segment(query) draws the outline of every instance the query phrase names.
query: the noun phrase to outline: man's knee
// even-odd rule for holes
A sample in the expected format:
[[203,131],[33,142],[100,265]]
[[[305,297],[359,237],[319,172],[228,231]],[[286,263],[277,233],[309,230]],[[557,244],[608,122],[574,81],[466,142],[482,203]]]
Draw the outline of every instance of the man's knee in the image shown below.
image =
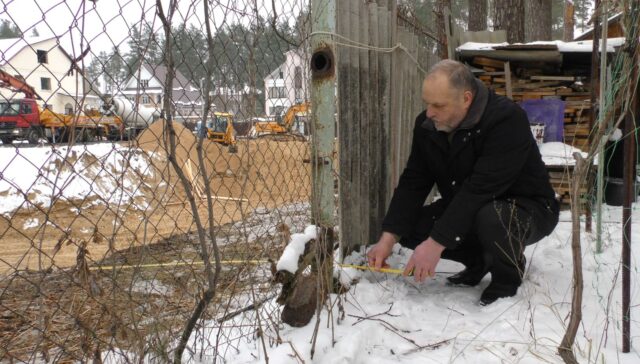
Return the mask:
[[475,227],[476,234],[484,249],[495,252],[507,250],[511,253],[519,254],[527,243],[527,239],[531,232],[531,218],[526,212],[509,201],[503,201],[497,200],[483,206],[478,212],[476,216]]

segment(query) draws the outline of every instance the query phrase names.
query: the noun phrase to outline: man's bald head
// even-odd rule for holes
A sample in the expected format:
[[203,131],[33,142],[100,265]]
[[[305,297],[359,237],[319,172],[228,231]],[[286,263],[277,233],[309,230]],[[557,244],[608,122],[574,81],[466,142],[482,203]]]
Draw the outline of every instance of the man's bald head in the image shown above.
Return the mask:
[[447,59],[440,61],[431,67],[425,77],[426,80],[437,74],[445,76],[448,79],[450,87],[454,90],[459,92],[470,91],[474,96],[477,92],[478,88],[475,77],[468,67],[457,61]]

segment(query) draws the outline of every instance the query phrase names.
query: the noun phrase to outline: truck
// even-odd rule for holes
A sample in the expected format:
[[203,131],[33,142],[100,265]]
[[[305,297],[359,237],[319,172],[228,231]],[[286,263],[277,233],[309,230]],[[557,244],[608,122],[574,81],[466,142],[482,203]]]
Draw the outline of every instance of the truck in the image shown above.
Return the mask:
[[140,133],[155,121],[160,118],[160,113],[157,109],[134,103],[134,102],[124,97],[105,97],[105,102],[102,107],[104,115],[114,115],[120,117],[124,123],[124,135],[125,139],[133,139]]
[[32,87],[24,81],[5,72],[0,69],[0,86],[15,92],[20,92],[24,94],[25,98],[0,98],[0,140],[4,144],[10,144],[15,140],[26,140],[32,144],[37,144],[43,137],[52,142],[61,142],[71,141],[88,142],[94,140],[98,137],[117,138],[122,132],[123,123],[119,117],[105,116],[95,112],[83,115],[65,115],[54,112],[47,107],[41,108],[37,100],[43,100]]
[[294,131],[294,126],[298,123],[307,123],[310,110],[310,103],[306,102],[291,105],[283,117],[277,117],[275,121],[256,122],[253,127],[250,133],[250,136],[255,137],[267,137],[276,140],[305,140],[305,136],[299,133]]
[[213,112],[211,117],[207,118],[206,127],[202,128],[202,121],[198,121],[195,130],[197,136],[204,137],[215,142],[228,146],[230,153],[237,153],[237,148],[235,135],[235,131],[233,127],[233,114],[222,112]]

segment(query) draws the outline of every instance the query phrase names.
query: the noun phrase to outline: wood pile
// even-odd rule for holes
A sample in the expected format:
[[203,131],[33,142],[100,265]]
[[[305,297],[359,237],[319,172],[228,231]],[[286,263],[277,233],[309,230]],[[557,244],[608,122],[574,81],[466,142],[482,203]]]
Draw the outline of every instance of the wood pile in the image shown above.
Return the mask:
[[588,138],[591,130],[590,121],[590,115],[591,111],[589,85],[584,83],[587,77],[559,75],[546,75],[541,73],[545,72],[539,69],[515,68],[502,61],[484,57],[474,57],[472,61],[473,66],[481,69],[485,72],[479,75],[479,79],[488,87],[500,95],[508,96],[517,102],[525,100],[554,98],[565,101],[564,132],[564,142],[580,149],[584,152],[588,152],[589,146]]
[[[558,197],[562,208],[567,210],[570,206],[570,200],[571,178],[573,174],[574,166],[570,165],[566,166],[556,165],[549,165],[547,169],[550,179],[551,184]],[[580,194],[582,198],[583,202],[585,202],[589,192],[588,184],[593,179],[587,178],[587,181],[584,182],[580,189]]]
[[[590,96],[590,87],[587,75],[561,74],[557,71],[551,72],[543,67],[535,67],[515,66],[514,64],[485,57],[474,57],[471,61],[471,65],[484,71],[478,77],[485,85],[500,95],[508,96],[517,102],[535,99],[560,99],[565,102],[564,119],[564,143],[578,148],[584,152],[588,152],[589,146],[589,136],[591,131],[590,116],[591,111]],[[565,207],[569,204],[570,178],[574,166],[547,166],[552,184],[562,203]],[[588,191],[586,185],[580,190],[584,196]]]

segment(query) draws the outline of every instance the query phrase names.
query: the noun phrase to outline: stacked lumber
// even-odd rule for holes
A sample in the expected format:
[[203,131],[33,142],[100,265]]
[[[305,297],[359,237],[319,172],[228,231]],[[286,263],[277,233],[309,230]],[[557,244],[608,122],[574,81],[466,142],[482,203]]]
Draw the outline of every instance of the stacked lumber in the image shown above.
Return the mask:
[[[591,131],[590,116],[591,118],[590,85],[581,82],[588,75],[559,74],[545,70],[540,67],[508,63],[498,60],[485,57],[474,57],[471,61],[473,66],[482,70],[478,77],[487,87],[493,90],[498,94],[510,97],[517,102],[525,100],[554,98],[563,100],[565,104],[564,117],[564,142],[588,153],[589,147],[589,136]],[[570,206],[570,184],[574,166],[559,166],[547,166],[551,182],[564,210]],[[586,196],[588,192],[587,182],[580,189],[581,196]]]
[[484,57],[474,57],[471,62],[473,66],[483,71],[478,77],[484,84],[498,94],[511,97],[514,101],[519,102],[524,100],[553,98],[565,100],[564,131],[565,143],[587,152],[589,148],[589,137],[591,129],[590,120],[591,111],[589,85],[581,82],[582,77],[571,75],[545,74],[544,70],[511,65],[503,61]]
[[[562,209],[568,209],[570,206],[570,198],[571,178],[573,174],[574,166],[567,166],[554,165],[546,167],[549,175],[551,184],[559,199]],[[589,192],[587,180],[585,181],[580,189],[580,195],[585,199]]]

